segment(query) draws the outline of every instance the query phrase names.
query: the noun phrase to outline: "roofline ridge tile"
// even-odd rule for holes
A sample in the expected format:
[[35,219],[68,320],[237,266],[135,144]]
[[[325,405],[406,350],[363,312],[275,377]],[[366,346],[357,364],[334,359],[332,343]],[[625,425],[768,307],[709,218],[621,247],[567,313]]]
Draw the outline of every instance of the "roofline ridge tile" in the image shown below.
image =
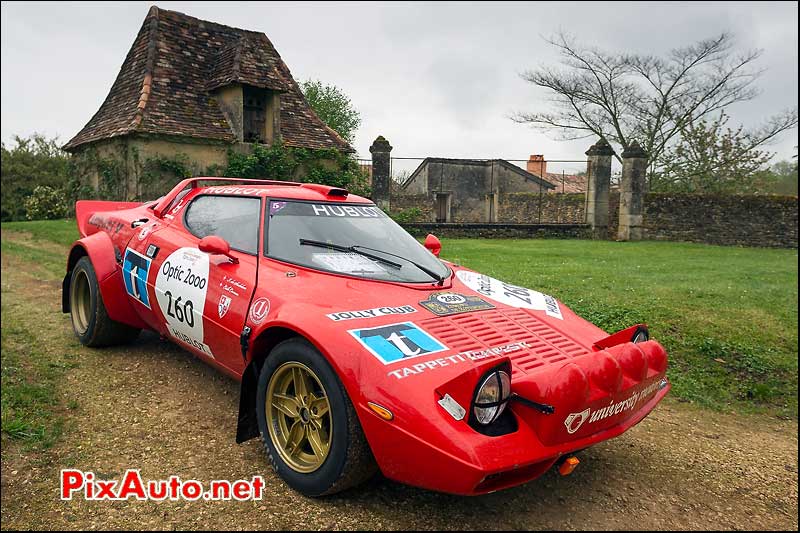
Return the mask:
[[145,73],[143,78],[140,96],[132,126],[132,130],[138,130],[142,123],[144,117],[144,113],[151,94],[155,61],[155,57],[157,49],[158,21],[159,17],[159,8],[154,4],[147,15],[150,19],[148,33],[149,31],[147,56],[145,64]]

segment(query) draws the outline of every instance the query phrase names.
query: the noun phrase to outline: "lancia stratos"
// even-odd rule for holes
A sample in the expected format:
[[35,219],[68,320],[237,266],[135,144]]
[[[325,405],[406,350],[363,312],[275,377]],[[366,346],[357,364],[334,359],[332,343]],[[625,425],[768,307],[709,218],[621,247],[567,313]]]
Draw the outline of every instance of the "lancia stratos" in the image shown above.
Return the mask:
[[439,258],[441,243],[431,234],[422,245],[369,200],[342,189],[317,184],[194,177],[181,182],[158,201],[144,202],[77,201],[76,218],[81,238],[70,248],[61,302],[81,343],[92,348],[132,342],[143,329],[155,331],[241,383],[236,442],[261,437],[270,465],[288,485],[308,496],[333,494],[364,481],[379,470],[387,478],[426,489],[464,495],[487,493],[527,482],[554,468],[567,475],[579,461],[576,452],[621,434],[648,415],[669,390],[666,352],[642,323],[609,335],[549,295],[501,281]]

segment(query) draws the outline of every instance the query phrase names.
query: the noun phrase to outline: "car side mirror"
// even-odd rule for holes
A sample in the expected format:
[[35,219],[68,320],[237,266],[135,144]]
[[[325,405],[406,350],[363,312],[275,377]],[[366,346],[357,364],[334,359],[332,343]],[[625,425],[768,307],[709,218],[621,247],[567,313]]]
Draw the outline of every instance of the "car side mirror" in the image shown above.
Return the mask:
[[211,235],[205,237],[200,240],[198,247],[200,251],[210,254],[221,255],[225,255],[234,263],[239,263],[238,258],[231,255],[229,243],[224,239],[215,235]]
[[428,234],[424,242],[425,248],[429,250],[434,256],[439,257],[440,252],[442,247],[441,243],[437,237],[432,234]]

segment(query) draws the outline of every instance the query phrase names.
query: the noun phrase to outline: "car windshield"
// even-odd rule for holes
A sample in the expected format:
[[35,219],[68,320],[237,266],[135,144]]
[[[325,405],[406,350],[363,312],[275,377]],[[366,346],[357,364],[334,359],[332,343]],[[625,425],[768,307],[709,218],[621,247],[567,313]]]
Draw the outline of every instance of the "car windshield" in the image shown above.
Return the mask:
[[353,204],[271,200],[268,205],[267,240],[265,248],[269,257],[316,269],[372,279],[407,282],[434,282],[449,275],[450,269],[446,266],[376,206],[368,204]]

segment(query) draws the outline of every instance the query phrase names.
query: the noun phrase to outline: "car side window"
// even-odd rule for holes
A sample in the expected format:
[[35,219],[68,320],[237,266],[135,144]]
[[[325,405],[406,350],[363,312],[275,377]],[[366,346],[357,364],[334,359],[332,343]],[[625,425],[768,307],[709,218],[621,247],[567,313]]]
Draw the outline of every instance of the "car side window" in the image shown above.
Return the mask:
[[258,251],[258,233],[261,208],[260,198],[206,195],[200,195],[191,202],[185,212],[184,223],[188,230],[194,235],[201,238],[211,235],[215,235],[221,237],[227,241],[231,248],[242,252],[255,255]]

